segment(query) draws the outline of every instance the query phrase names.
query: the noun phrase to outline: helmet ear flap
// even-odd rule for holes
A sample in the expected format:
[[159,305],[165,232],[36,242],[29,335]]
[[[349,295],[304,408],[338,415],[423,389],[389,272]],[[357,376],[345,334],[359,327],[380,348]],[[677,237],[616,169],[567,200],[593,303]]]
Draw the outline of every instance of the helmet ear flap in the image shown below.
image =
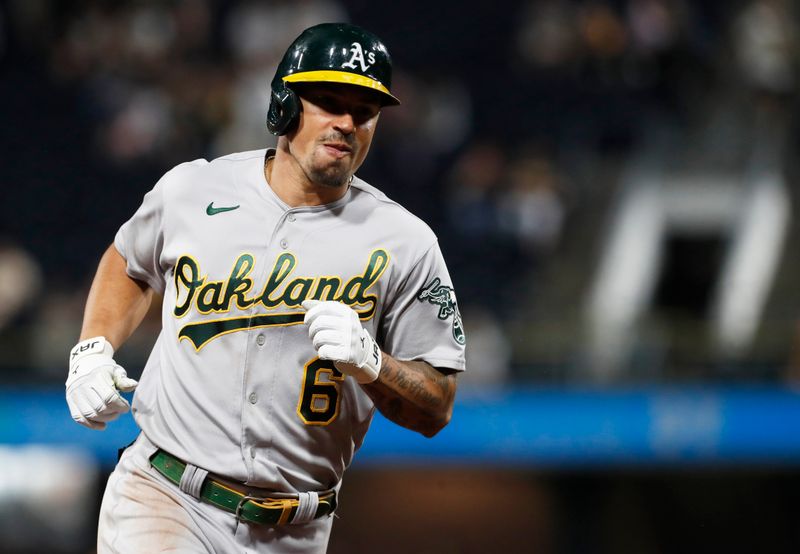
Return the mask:
[[283,86],[277,89],[273,88],[266,122],[268,130],[273,134],[277,136],[283,135],[289,132],[294,124],[296,124],[300,111],[300,103],[296,93],[284,84]]

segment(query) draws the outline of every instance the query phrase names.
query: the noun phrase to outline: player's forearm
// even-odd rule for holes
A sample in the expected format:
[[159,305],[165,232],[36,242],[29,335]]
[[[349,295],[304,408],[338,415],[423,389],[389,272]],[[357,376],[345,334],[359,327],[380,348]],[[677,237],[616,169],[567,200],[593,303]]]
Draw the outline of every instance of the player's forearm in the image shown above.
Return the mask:
[[456,390],[456,378],[454,374],[446,375],[424,362],[416,361],[399,361],[384,353],[380,374],[377,381],[363,386],[365,390],[385,417],[402,426],[420,433],[427,437],[432,437],[450,422]]
[[112,244],[106,251],[100,262],[87,299],[81,333],[81,340],[97,336],[105,336],[115,349],[119,348],[140,324],[150,306],[153,292],[147,285],[128,276],[126,272],[126,261]]

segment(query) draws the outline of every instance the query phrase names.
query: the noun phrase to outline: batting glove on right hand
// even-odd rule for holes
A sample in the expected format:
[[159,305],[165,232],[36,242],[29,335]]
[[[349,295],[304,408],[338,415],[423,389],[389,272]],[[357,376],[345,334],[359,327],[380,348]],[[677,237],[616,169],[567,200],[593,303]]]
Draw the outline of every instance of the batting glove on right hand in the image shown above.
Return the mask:
[[343,303],[332,301],[306,300],[301,303],[307,311],[303,321],[309,328],[309,336],[321,359],[332,360],[339,371],[356,379],[358,383],[365,384],[373,382],[378,378],[382,364],[382,353],[376,342],[362,325],[356,312],[351,308]]
[[129,411],[130,406],[127,400],[120,395],[119,391],[128,392],[133,391],[139,383],[127,377],[126,371],[113,360],[114,347],[103,337],[96,337],[79,342],[70,352],[69,374],[66,383],[66,398],[73,419],[78,423],[92,429],[105,429],[106,423]]

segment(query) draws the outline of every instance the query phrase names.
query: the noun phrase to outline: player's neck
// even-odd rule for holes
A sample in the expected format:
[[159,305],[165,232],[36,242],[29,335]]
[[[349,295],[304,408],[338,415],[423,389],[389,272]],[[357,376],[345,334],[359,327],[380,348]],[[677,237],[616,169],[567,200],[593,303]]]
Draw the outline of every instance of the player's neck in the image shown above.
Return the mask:
[[291,158],[287,159],[278,152],[275,154],[282,159],[276,163],[276,157],[270,157],[265,161],[264,173],[267,184],[284,203],[291,207],[324,205],[337,201],[345,195],[349,187],[345,186],[339,187],[328,187],[311,182],[300,167]]

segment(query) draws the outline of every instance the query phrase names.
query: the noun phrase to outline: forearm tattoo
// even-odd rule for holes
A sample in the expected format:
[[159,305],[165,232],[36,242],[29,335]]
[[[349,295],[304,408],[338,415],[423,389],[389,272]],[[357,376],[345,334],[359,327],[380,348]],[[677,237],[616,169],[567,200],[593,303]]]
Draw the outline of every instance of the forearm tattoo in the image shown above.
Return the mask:
[[446,425],[450,418],[455,392],[455,376],[445,375],[425,362],[399,361],[385,355],[379,381],[364,387],[367,392],[383,415],[398,424],[429,436],[433,435]]

